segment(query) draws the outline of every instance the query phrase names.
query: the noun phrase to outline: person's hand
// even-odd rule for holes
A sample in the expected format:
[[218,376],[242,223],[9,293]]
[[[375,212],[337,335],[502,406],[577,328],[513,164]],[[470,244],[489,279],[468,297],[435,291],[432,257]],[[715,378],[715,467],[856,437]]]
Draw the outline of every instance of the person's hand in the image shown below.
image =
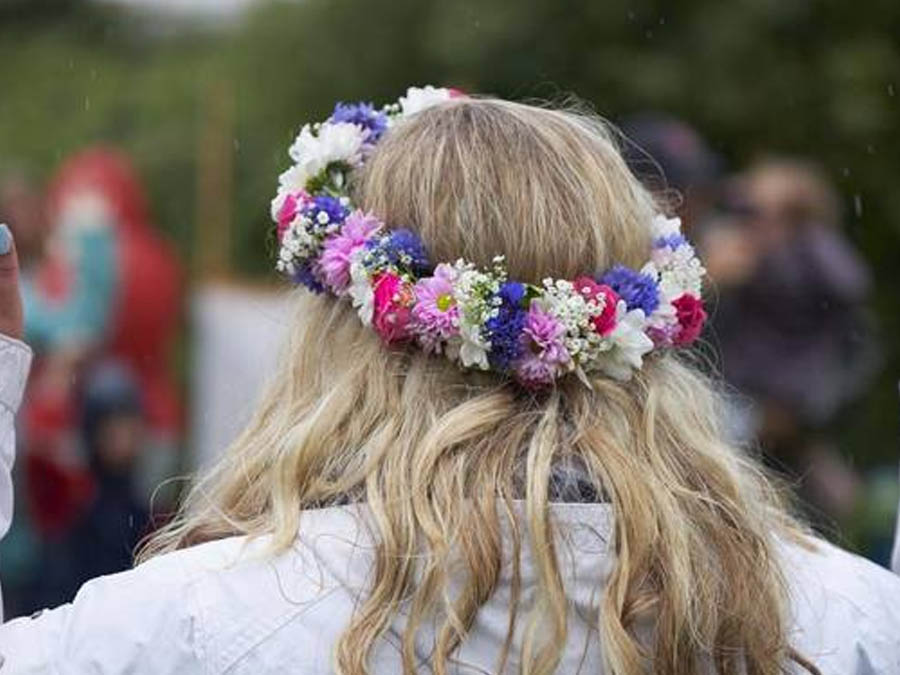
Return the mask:
[[23,336],[23,313],[22,302],[18,283],[19,279],[17,256],[11,231],[7,225],[0,223],[0,333],[13,338],[21,340]]

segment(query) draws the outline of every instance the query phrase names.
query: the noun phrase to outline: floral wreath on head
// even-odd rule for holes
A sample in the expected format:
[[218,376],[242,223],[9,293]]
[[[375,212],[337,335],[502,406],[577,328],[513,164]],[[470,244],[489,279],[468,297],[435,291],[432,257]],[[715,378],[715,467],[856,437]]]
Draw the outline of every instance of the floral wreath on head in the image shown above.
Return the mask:
[[315,292],[350,298],[364,324],[373,328],[386,343],[413,343],[429,353],[441,354],[465,368],[492,371],[511,377],[531,390],[548,386],[572,372],[590,387],[588,374],[602,373],[617,380],[627,380],[651,350],[687,345],[697,339],[707,317],[700,294],[705,271],[689,242],[680,233],[680,219],[657,215],[650,224],[653,240],[649,261],[638,271],[619,264],[608,270],[568,280],[548,278],[539,286],[508,279],[502,255],[495,258],[491,269],[480,269],[465,260],[432,264],[420,236],[406,228],[390,228],[376,216],[353,207],[349,193],[349,175],[363,165],[381,138],[397,121],[462,94],[457,90],[430,87],[410,88],[398,102],[376,110],[371,103],[338,104],[326,122],[305,125],[288,151],[295,164],[282,174],[272,207],[280,248],[276,268],[292,280]]

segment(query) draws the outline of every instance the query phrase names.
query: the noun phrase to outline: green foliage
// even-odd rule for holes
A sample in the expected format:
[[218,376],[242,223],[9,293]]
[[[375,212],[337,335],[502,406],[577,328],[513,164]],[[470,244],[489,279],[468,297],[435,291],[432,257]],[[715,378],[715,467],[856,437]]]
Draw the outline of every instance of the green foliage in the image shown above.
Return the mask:
[[[893,0],[863,0],[853,3],[806,0],[663,1],[489,0],[314,0],[262,4],[236,26],[171,30],[158,19],[138,18],[75,0],[7,1],[0,9],[0,161],[26,160],[48,174],[63,157],[80,147],[101,141],[121,145],[132,153],[148,183],[158,221],[190,257],[195,212],[198,141],[215,96],[234,97],[234,188],[230,198],[234,217],[233,265],[244,274],[265,274],[270,264],[260,243],[269,226],[268,205],[277,175],[288,163],[285,149],[301,121],[325,117],[335,100],[391,101],[410,83],[441,83],[512,98],[562,98],[573,92],[611,120],[643,109],[663,110],[690,120],[735,167],[766,151],[802,154],[824,163],[846,199],[848,232],[872,264],[877,280],[877,303],[885,337],[900,333],[896,302],[900,289],[900,191],[895,188],[900,137],[900,5]],[[895,457],[895,382],[886,374],[867,401],[849,416],[843,439],[864,463]],[[886,338],[888,374],[898,371],[898,345]]]

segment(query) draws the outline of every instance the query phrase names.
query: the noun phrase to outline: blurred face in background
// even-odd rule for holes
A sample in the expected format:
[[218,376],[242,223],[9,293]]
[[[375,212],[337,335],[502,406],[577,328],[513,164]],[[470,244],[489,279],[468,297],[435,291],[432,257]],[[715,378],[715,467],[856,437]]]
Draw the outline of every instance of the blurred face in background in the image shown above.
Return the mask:
[[707,270],[716,283],[728,285],[740,284],[750,281],[762,261],[795,242],[797,238],[818,228],[835,228],[839,219],[839,202],[834,190],[821,171],[814,164],[788,159],[777,159],[760,162],[727,183],[725,190],[728,211],[701,238]]
[[837,225],[838,216],[837,201],[830,185],[814,166],[791,161],[773,161],[760,164],[750,170],[739,182],[741,209],[741,222],[760,256],[788,243],[806,228]]
[[111,415],[102,421],[97,431],[95,452],[97,459],[105,470],[112,474],[121,475],[129,473],[133,468],[142,449],[144,437],[144,423],[140,416],[136,414],[124,413]]

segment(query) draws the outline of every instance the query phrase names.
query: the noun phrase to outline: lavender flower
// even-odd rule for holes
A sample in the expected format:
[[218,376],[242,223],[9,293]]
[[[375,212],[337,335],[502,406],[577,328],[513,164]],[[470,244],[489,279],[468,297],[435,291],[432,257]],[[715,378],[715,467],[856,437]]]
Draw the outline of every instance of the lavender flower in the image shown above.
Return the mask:
[[351,104],[338,102],[329,121],[336,123],[344,122],[354,124],[368,131],[366,143],[376,143],[387,128],[387,118],[385,114],[375,110],[372,104],[363,102]]
[[601,277],[600,282],[609,286],[625,301],[628,309],[642,309],[645,316],[649,316],[659,305],[659,293],[656,281],[648,275],[640,273],[622,265],[616,265],[608,271]]

